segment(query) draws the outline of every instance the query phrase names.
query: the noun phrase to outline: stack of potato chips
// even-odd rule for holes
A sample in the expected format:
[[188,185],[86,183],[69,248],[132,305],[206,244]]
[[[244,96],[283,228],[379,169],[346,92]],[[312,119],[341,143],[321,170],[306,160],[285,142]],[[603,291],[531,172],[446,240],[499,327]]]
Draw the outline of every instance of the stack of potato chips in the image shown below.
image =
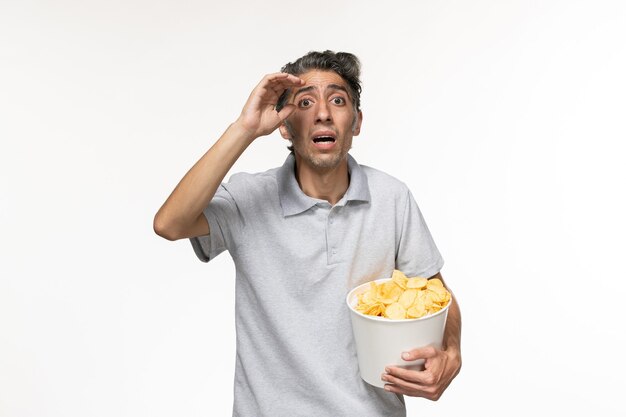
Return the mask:
[[378,284],[374,281],[370,282],[370,287],[368,291],[358,295],[358,303],[355,309],[363,314],[375,316],[380,316],[395,320],[420,318],[438,311],[445,307],[450,300],[451,296],[449,292],[443,285],[442,281],[436,278],[428,280],[422,277],[414,277],[408,278],[402,271],[394,270],[391,280]]

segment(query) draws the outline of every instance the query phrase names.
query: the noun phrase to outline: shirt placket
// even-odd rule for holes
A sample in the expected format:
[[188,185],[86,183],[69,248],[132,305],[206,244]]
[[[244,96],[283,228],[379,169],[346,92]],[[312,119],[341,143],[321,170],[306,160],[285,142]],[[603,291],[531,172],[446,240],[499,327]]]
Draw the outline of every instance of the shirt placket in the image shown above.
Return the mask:
[[333,206],[328,212],[326,223],[327,258],[329,265],[338,263],[342,261],[342,249],[344,245],[344,242],[342,242],[343,234],[341,230],[341,224],[339,216],[341,208],[341,206]]

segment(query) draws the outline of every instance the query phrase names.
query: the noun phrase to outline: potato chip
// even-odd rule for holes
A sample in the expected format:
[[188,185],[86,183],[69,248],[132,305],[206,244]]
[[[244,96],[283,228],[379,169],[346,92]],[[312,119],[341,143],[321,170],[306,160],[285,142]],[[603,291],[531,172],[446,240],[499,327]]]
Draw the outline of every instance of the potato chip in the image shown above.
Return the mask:
[[428,280],[426,278],[418,277],[414,277],[412,278],[408,278],[407,281],[407,288],[421,289],[427,286],[427,284]]
[[392,281],[395,282],[398,286],[404,290],[407,289],[407,283],[408,279],[404,273],[398,270],[394,270],[393,274],[392,275]]
[[393,281],[387,281],[378,287],[378,300],[386,304],[390,304],[396,302],[402,293],[404,291]]
[[404,307],[406,309],[407,309],[411,306],[412,306],[417,296],[418,290],[414,289],[406,289],[400,296],[398,300],[398,303]]
[[418,290],[416,297],[412,305],[415,306],[420,306],[425,307],[425,291],[421,290]]
[[420,318],[437,312],[444,308],[451,300],[451,295],[444,286],[440,279],[434,278],[429,280],[422,277],[414,277],[408,278],[402,271],[394,270],[391,279],[380,284],[373,281],[370,284],[369,289],[357,296],[358,303],[355,309],[363,314],[384,317],[395,320]]
[[384,303],[377,303],[371,306],[366,314],[377,316],[384,314],[386,308]]
[[389,304],[385,309],[384,315],[389,318],[395,320],[404,319],[406,315],[406,311],[404,307],[399,303],[395,303]]
[[437,291],[431,290],[433,289],[427,289],[426,292],[427,296],[431,299],[433,303],[440,303],[443,301],[444,295],[441,293]]
[[427,309],[431,307],[433,303],[433,300],[431,294],[427,291],[421,291],[418,295],[420,304],[424,306]]
[[427,314],[427,312],[426,308],[422,305],[415,305],[407,309],[407,317],[410,318],[420,318]]
[[443,284],[441,280],[437,278],[432,278],[434,279],[427,280],[427,285],[430,287],[436,286],[441,287],[443,287]]
[[360,296],[360,301],[366,304],[372,304],[376,302],[377,300],[377,287],[375,282],[370,282],[370,290]]
[[446,305],[449,300],[450,302],[451,297],[450,293],[446,290],[446,292],[439,295],[441,296],[439,304],[443,306],[445,306]]

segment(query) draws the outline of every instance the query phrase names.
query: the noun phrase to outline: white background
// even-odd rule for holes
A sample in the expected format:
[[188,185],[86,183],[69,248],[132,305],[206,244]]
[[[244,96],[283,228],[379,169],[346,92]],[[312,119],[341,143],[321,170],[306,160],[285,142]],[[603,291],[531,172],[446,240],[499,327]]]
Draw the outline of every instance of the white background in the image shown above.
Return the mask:
[[[351,152],[359,162],[392,173],[410,186],[446,261],[443,274],[459,300],[463,315],[463,370],[439,402],[408,398],[408,416],[505,415],[624,415],[625,362],[624,301],[626,213],[624,153],[626,103],[626,3],[619,1],[392,1],[230,2],[157,0],[57,1],[0,0],[0,415],[4,417],[82,416],[225,416],[231,414],[234,361],[234,267],[227,253],[207,265],[196,260],[188,241],[168,242],[152,233],[152,217],[181,177],[237,116],[248,95],[262,76],[311,50],[351,51],[363,62],[363,128]],[[252,144],[232,170],[255,172],[282,164],[288,150],[277,132]]]

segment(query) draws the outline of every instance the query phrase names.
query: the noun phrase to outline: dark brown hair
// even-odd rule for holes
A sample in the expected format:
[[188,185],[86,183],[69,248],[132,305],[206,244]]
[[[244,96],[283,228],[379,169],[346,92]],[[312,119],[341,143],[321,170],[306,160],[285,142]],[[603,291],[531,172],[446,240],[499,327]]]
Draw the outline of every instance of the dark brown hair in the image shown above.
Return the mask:
[[[301,57],[292,63],[291,62],[282,67],[281,72],[292,74],[297,76],[305,73],[311,70],[333,71],[343,78],[347,85],[349,94],[356,112],[360,112],[360,96],[361,92],[360,69],[360,61],[355,55],[345,52],[335,52],[328,50],[321,52],[312,51]],[[276,106],[276,110],[280,111],[286,103],[290,93],[290,89],[286,89],[280,97]]]

